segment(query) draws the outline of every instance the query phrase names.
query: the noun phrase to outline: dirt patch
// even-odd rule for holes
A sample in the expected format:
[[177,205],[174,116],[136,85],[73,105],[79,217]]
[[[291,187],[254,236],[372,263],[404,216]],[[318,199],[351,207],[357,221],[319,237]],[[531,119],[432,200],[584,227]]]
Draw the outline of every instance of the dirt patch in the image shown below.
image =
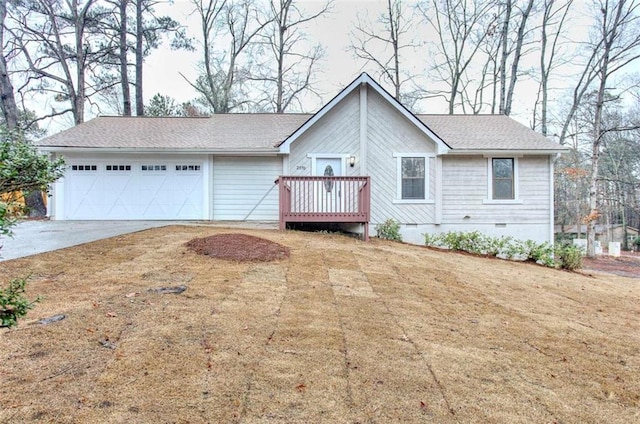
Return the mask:
[[585,271],[594,271],[603,272],[626,277],[636,278],[640,278],[640,255],[637,253],[625,252],[622,256],[618,257],[606,256],[599,256],[595,258],[585,258],[583,261],[583,267]]
[[194,239],[185,244],[190,249],[198,254],[223,259],[243,262],[246,261],[260,261],[265,262],[277,260],[289,257],[290,252],[289,248],[263,238],[242,234],[233,233],[235,234],[220,234],[207,237]]

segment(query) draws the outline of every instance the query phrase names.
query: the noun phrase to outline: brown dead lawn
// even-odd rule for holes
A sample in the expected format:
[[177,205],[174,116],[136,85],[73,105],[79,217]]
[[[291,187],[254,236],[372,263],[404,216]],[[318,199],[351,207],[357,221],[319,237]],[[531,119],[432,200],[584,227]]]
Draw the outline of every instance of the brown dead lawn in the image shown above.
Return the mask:
[[[189,240],[230,232],[217,228],[176,226],[145,231],[37,256],[0,263],[0,281],[32,273],[29,296],[45,296],[17,329],[0,331],[0,422],[112,423],[323,422],[350,423],[381,422],[496,423],[640,423],[640,280],[602,274],[584,275],[376,240],[368,243],[338,235],[250,230],[233,230],[289,247],[291,257],[271,262],[230,261],[197,254],[184,246]],[[185,285],[183,294],[160,294],[147,289]],[[35,320],[63,313],[67,319],[43,327]]]

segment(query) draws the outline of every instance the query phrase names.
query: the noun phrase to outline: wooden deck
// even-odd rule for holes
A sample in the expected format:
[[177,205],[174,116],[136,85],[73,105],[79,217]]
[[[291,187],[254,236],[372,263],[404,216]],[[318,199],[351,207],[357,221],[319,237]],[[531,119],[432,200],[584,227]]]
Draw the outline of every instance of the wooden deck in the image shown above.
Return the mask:
[[369,240],[368,226],[370,219],[370,177],[322,176],[281,176],[276,182],[279,186],[279,222],[281,230],[285,229],[287,222],[331,223],[358,223],[364,225],[364,239]]

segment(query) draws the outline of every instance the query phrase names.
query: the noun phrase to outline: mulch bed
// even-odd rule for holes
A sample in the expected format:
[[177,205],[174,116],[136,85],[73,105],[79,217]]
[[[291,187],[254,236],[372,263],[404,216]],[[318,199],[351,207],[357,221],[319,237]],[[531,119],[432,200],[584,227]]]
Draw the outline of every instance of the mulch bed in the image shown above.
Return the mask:
[[277,260],[289,257],[290,251],[288,247],[279,244],[262,238],[243,234],[218,234],[212,236],[201,238],[196,238],[191,240],[185,244],[188,248],[198,254],[223,259],[243,262],[248,261],[262,261],[264,262]]
[[623,255],[619,257],[614,257],[602,255],[592,259],[590,258],[584,258],[583,263],[583,268],[586,270],[590,270],[604,272],[626,277],[636,278],[640,278],[640,256],[636,253],[623,253]]

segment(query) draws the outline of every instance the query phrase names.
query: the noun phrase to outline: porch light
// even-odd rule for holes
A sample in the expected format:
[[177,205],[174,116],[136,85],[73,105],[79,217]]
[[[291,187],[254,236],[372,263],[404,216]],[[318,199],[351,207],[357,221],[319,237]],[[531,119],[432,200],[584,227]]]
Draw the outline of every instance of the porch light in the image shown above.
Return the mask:
[[353,155],[349,157],[349,163],[350,167],[354,167],[356,158]]

